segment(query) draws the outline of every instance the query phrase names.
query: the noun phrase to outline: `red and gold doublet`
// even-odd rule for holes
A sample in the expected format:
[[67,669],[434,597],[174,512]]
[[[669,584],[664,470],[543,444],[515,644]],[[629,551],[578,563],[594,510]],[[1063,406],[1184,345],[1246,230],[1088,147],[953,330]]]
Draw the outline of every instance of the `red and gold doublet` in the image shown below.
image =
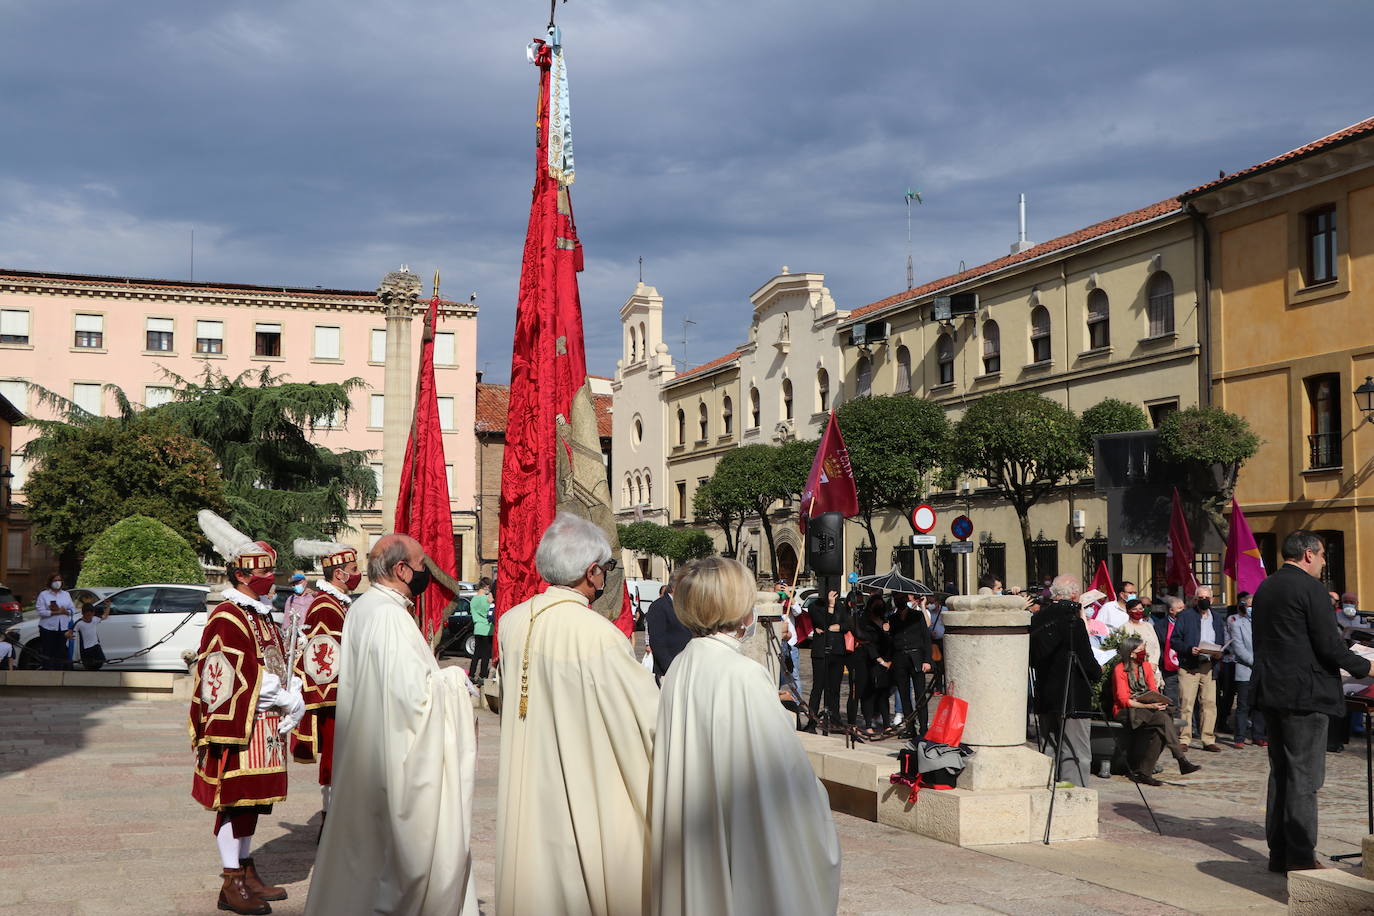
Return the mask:
[[335,712],[341,656],[342,631],[347,603],[323,589],[307,610],[303,623],[304,645],[297,660],[295,674],[302,679],[306,714],[292,736],[292,754],[298,762],[308,763],[319,760],[319,785],[331,785]]
[[281,714],[274,708],[259,714],[257,704],[264,673],[276,674],[284,687],[288,681],[285,669],[285,649],[279,629],[273,619],[225,599],[210,614],[202,638],[195,671],[189,725],[197,757],[191,795],[205,807],[215,810],[246,806],[267,805],[284,799],[287,794],[287,755],[284,739],[277,733]]

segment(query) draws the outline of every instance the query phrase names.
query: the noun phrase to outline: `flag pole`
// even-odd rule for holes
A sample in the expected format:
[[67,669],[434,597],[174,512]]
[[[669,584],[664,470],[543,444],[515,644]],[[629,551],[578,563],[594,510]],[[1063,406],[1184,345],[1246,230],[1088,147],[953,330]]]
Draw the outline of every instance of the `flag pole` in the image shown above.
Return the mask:
[[[789,607],[795,599],[796,588],[799,577],[800,571],[805,561],[806,551],[806,538],[810,535],[804,535],[802,547],[802,552],[794,569],[794,573],[793,578],[789,592]],[[808,506],[804,518],[804,520],[809,522],[812,518],[812,509],[814,506],[814,494],[812,501]]]

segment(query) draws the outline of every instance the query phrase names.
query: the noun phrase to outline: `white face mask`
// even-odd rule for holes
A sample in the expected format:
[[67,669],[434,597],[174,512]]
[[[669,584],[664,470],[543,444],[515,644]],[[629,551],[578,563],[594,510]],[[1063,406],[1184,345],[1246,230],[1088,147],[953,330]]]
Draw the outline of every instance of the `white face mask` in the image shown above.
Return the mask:
[[1127,592],[1124,596],[1124,600],[1127,601],[1135,599],[1137,597],[1137,593],[1131,592]]
[[62,582],[59,580],[53,580],[50,584],[50,588],[55,591],[61,590]]
[[757,615],[755,611],[751,615],[750,622],[746,625],[744,633],[740,640],[747,641],[753,638],[757,631]]
[[1341,606],[1341,612],[1348,618],[1354,618],[1357,614],[1357,609],[1356,605],[1350,604],[1345,604]]
[[1003,589],[995,589],[992,591],[992,595],[999,596],[1003,594]]

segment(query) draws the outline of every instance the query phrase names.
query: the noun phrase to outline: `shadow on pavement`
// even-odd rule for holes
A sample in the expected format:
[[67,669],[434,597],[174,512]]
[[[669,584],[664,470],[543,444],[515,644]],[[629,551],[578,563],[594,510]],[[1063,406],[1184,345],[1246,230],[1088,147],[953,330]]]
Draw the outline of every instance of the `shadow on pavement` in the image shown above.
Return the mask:
[[1197,862],[1196,867],[1202,873],[1235,886],[1257,893],[1283,904],[1288,903],[1287,882],[1287,875],[1268,872],[1265,861],[1206,860]]
[[261,863],[260,869],[276,884],[293,884],[309,879],[317,852],[315,840],[321,826],[318,811],[306,824],[298,824],[283,820],[278,823],[287,832],[254,850],[255,861]]
[[122,705],[129,697],[117,692],[79,689],[68,690],[3,687],[0,691],[0,734],[7,736],[0,744],[0,776],[18,773],[51,760],[81,752],[91,744],[88,733],[97,728],[111,726],[99,715],[108,707]]

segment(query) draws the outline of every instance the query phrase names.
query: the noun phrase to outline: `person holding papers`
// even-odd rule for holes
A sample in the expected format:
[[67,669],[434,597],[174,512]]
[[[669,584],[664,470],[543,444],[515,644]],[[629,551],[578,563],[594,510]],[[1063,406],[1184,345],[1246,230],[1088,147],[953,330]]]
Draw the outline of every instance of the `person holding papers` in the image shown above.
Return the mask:
[[1190,746],[1194,737],[1194,706],[1200,704],[1200,738],[1203,751],[1220,752],[1221,748],[1215,741],[1215,729],[1217,713],[1216,690],[1213,671],[1226,641],[1224,616],[1212,612],[1212,589],[1208,586],[1199,586],[1194,607],[1180,613],[1169,643],[1177,655],[1180,668],[1178,672],[1180,711],[1183,721],[1182,741],[1185,746]]

